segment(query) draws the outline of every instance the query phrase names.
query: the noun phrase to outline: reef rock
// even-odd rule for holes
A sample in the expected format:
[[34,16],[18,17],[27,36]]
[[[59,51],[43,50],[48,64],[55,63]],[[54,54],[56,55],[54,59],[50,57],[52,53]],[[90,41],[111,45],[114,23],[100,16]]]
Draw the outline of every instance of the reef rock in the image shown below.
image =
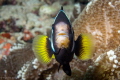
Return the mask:
[[83,80],[119,80],[120,78],[120,54],[119,56],[120,52],[120,13],[119,9],[120,7],[120,1],[118,0],[91,0],[83,11],[74,22],[73,25],[75,32],[75,37],[76,39],[78,35],[82,33],[86,33],[90,34],[94,37],[94,41],[95,47],[94,54],[92,58],[92,59],[94,63],[92,66],[89,66],[84,75]]
[[88,4],[84,10],[74,22],[73,25],[75,33],[75,37],[77,37],[79,34],[84,33],[88,33],[94,36],[95,40],[94,43],[95,41],[95,50],[94,57],[95,59],[101,54],[113,49],[120,47],[120,9],[119,11],[120,7],[120,1],[118,0],[91,0]]
[[97,80],[95,79],[100,80],[119,80],[120,78],[120,54],[119,56],[120,52],[118,49],[114,49],[116,50],[111,50],[100,55],[99,56],[95,61],[94,63],[96,64],[93,65],[88,67],[87,72],[86,70],[86,74],[85,74],[83,79],[86,80]]
[[55,59],[53,59],[50,63],[46,64],[42,64],[36,59],[32,50],[32,48],[31,44],[25,44],[27,45],[23,45],[13,46],[11,53],[9,56],[4,56],[0,61],[0,78],[1,78],[0,80],[7,80],[5,79],[12,80],[72,80],[70,79],[75,80],[82,80],[87,68],[89,67],[87,66],[92,66],[93,64],[94,63],[90,60],[86,61],[82,61],[78,59],[73,59],[71,63],[70,64],[72,72],[72,76],[67,76],[63,71],[61,67],[58,73],[58,69],[59,65]]

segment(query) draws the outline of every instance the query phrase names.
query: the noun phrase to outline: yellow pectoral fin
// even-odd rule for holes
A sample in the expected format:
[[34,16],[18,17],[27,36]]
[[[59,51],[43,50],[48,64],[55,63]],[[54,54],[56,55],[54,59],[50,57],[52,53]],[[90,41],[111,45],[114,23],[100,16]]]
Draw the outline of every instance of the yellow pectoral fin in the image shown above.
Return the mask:
[[32,48],[33,46],[33,51],[38,60],[43,63],[47,63],[51,61],[51,56],[50,55],[49,48],[46,46],[49,45],[47,40],[49,39],[47,39],[48,37],[44,35],[39,35],[34,38]]
[[78,58],[82,60],[87,60],[91,58],[93,53],[94,46],[93,41],[93,37],[91,35],[87,34],[81,34],[78,38],[75,43],[76,47],[75,45],[76,49],[75,47],[75,53]]

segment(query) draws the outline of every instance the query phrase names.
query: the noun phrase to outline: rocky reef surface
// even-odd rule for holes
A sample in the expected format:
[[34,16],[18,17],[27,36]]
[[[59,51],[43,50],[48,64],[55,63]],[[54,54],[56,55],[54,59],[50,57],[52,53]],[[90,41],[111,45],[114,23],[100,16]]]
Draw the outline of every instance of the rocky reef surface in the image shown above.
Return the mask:
[[[1,0],[0,3],[0,80],[120,80],[120,26],[120,1],[118,0],[63,0]],[[62,5],[64,6],[64,10],[68,17],[70,19],[74,29],[75,35],[75,40],[79,34],[83,33],[87,33],[91,34],[94,38],[95,47],[93,56],[90,60],[84,61],[74,58],[70,63],[70,64],[72,71],[72,75],[68,76],[60,69],[58,73],[58,68],[59,64],[53,59],[50,63],[46,64],[41,64],[34,55],[33,51],[32,50],[32,41],[35,36],[39,34],[43,34],[46,35],[47,30],[50,29],[55,17],[59,10],[61,6]]]
[[[120,5],[120,1],[118,0],[91,0],[86,7],[74,22],[73,25],[73,26],[75,33],[75,37],[82,33],[86,33],[91,34],[94,38],[94,43],[95,47],[94,54],[92,58],[93,62],[94,60],[94,65],[90,66],[94,69],[89,69],[85,76],[86,76],[85,80],[119,80],[120,78],[120,58],[120,54],[119,56],[120,50],[120,10],[119,12]],[[88,75],[88,79],[87,77]]]

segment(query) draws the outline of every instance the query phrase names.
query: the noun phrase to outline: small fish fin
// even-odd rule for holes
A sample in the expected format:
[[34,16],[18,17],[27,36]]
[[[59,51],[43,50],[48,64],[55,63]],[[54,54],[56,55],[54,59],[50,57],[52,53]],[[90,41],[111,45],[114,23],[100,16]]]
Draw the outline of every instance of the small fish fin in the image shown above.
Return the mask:
[[54,54],[53,53],[52,58],[55,58]]
[[79,36],[75,42],[75,53],[78,58],[82,60],[87,60],[91,58],[93,53],[93,37],[91,35],[87,34],[83,34],[79,35]]
[[58,71],[58,73],[61,66],[61,64],[59,64]]
[[63,10],[63,6],[61,6],[61,10]]
[[58,55],[60,53],[61,49],[62,48],[58,49],[59,50],[54,53],[56,55]]
[[34,38],[32,48],[33,46],[33,51],[35,55],[41,63],[47,63],[51,61],[52,54],[51,50],[48,45],[50,45],[49,41],[47,36],[43,35],[39,35]]
[[65,64],[63,64],[63,68],[62,66],[64,72],[69,76],[71,76],[71,69],[69,63]]

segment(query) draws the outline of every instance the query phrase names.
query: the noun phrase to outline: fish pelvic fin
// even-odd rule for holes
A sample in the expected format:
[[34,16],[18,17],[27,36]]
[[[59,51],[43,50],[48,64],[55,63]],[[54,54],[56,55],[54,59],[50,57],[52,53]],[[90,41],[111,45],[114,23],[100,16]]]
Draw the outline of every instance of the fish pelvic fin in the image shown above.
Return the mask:
[[79,59],[83,60],[87,60],[91,58],[93,54],[94,44],[93,43],[93,39],[92,35],[86,34],[81,34],[81,36],[80,34],[75,42],[75,54]]
[[59,64],[58,69],[58,73],[61,66],[61,64]]
[[63,64],[63,67],[62,68],[65,73],[69,76],[71,76],[71,69],[69,63]]
[[34,38],[32,46],[33,50],[34,53],[38,60],[42,63],[48,63],[52,60],[50,59],[55,57],[54,56],[50,47],[50,42],[47,36],[43,35],[38,35]]

